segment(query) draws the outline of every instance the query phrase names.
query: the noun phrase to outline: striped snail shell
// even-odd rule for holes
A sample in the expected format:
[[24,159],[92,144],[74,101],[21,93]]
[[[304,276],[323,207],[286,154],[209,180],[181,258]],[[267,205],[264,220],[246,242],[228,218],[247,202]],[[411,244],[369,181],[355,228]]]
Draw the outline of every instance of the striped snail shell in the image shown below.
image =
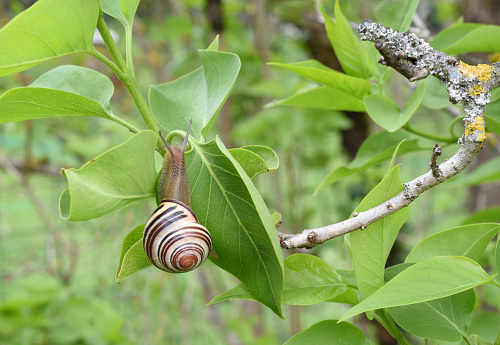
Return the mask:
[[181,273],[190,271],[196,268],[206,260],[211,249],[212,243],[210,234],[204,226],[200,225],[196,216],[191,209],[190,187],[187,177],[184,155],[192,121],[190,121],[187,132],[181,147],[169,145],[160,132],[160,136],[164,143],[167,151],[163,161],[163,165],[158,184],[158,194],[161,201],[159,207],[155,210],[146,223],[143,235],[143,243],[144,249],[150,261],[161,270],[171,273]]

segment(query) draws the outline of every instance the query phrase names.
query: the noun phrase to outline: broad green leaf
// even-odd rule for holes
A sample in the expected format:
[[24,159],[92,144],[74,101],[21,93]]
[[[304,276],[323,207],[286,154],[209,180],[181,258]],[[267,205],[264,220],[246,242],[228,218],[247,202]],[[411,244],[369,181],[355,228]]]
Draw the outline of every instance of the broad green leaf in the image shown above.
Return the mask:
[[[284,263],[285,267],[285,279],[282,303],[289,305],[310,305],[320,303],[337,297],[344,293],[347,289],[346,281],[330,266],[320,259],[314,256],[305,254],[294,254],[286,259]],[[209,304],[220,302],[226,300],[242,299],[255,300],[241,283],[237,286],[215,297]]]
[[274,101],[266,105],[268,107],[272,106],[285,105],[295,106],[303,108],[334,110],[359,111],[360,112],[365,111],[363,100],[339,89],[325,86],[311,88],[304,91],[300,91],[289,97],[281,100]]
[[469,173],[460,174],[457,176],[450,182],[449,187],[464,187],[474,185],[480,185],[491,182],[496,181],[500,179],[500,170],[497,168],[500,164],[500,155],[494,158],[489,160],[481,165],[482,168],[476,169]]
[[344,71],[349,75],[365,79],[370,78],[374,72],[374,63],[370,58],[365,46],[354,33],[350,26],[349,22],[340,9],[338,1],[335,2],[335,22],[327,15],[322,6],[320,7],[325,21],[325,25],[327,33],[336,55]]
[[406,153],[424,149],[419,146],[417,139],[409,140],[405,140],[407,135],[402,132],[389,133],[385,131],[380,132],[371,136],[365,140],[359,149],[353,161],[346,166],[342,166],[335,169],[326,176],[317,188],[314,194],[317,194],[323,187],[337,182],[346,177],[356,174],[391,158],[399,144],[404,140],[398,150],[398,155],[402,155]]
[[424,338],[446,341],[457,341],[467,334],[467,329],[469,325],[471,312],[474,308],[475,300],[475,294],[473,289],[471,289],[460,293],[446,297],[410,305],[389,308],[389,311],[395,322],[406,331],[414,335]]
[[[485,115],[485,121],[487,125],[487,132],[493,132],[497,134],[500,134],[500,122],[496,117],[488,116],[490,115]],[[499,107],[500,106],[500,102],[498,102]],[[487,110],[488,113],[491,113],[489,112],[491,111]]]
[[69,92],[84,97],[97,103],[107,112],[110,113],[110,107],[109,103],[114,91],[114,86],[110,79],[104,75],[96,71],[83,67],[71,65],[64,65],[55,68],[44,74],[30,84],[30,87],[46,88]]
[[322,64],[315,60],[308,60],[306,61],[288,64],[274,63],[269,63],[269,65],[285,69],[297,74],[303,77],[324,85],[341,90],[351,95],[362,99],[370,90],[371,87],[369,82],[360,78],[350,76],[332,69]]
[[10,75],[30,68],[44,61],[69,54],[87,52],[93,50],[92,40],[99,13],[98,0],[39,0],[32,6],[18,15],[0,30],[0,76]]
[[320,259],[314,256],[305,254],[293,254],[285,260],[285,285],[283,299],[283,304],[300,305],[307,305],[320,303],[338,296],[347,290],[346,282],[343,279],[333,268]]
[[[409,208],[407,207],[379,220],[372,224],[362,231],[355,231],[350,234],[351,258],[353,262],[358,289],[362,301],[379,289],[384,283],[384,273],[386,261],[392,247],[401,227],[407,220],[409,213]],[[360,212],[365,211],[382,203],[388,200],[404,189],[400,177],[400,171],[399,166],[395,166],[390,172],[362,201],[355,211]]]
[[463,257],[449,257],[435,257],[416,263],[399,274],[376,291],[369,297],[352,308],[344,314],[340,321],[345,320],[353,316],[363,312],[379,309],[413,304],[450,296],[483,284],[488,283],[491,279],[485,271],[473,260]]
[[364,99],[364,103],[369,116],[379,125],[390,132],[394,132],[403,126],[412,116],[420,104],[425,93],[425,83],[422,83],[408,100],[403,111],[401,111],[398,105],[388,97],[376,94],[367,95]]
[[188,126],[189,120],[193,118],[193,125],[191,131],[193,138],[200,139],[206,136],[215,119],[217,114],[227,98],[233,86],[240,69],[241,64],[238,55],[210,50],[198,50],[202,63],[202,67],[180,78],[165,84],[151,86],[149,97],[152,111],[162,127],[169,131],[180,129],[185,130]]
[[108,118],[111,117],[100,104],[94,101],[79,95],[73,93],[51,89],[35,87],[21,87],[9,90],[0,97],[0,123],[4,123],[49,117],[66,116],[88,116]]
[[500,26],[494,25],[487,25],[468,23],[460,23],[452,26],[440,32],[430,43],[435,49],[439,50],[451,55],[456,55],[468,52],[496,52],[500,51],[500,43],[496,40],[492,40],[491,37],[497,37],[500,33]]
[[115,278],[118,283],[123,281],[135,273],[152,265],[144,251],[142,240],[144,224],[138,226],[125,236],[122,244],[122,248],[118,267]]
[[307,344],[338,345],[346,344],[369,345],[370,343],[359,328],[351,324],[343,322],[340,323],[336,320],[324,320],[295,335],[287,341],[284,345],[303,345]]
[[212,234],[213,246],[219,258],[210,258],[215,264],[237,277],[241,281],[256,300],[263,303],[281,317],[281,297],[283,289],[283,260],[276,230],[269,212],[262,198],[248,176],[227,150],[218,138],[204,144],[190,138],[191,149],[186,155],[186,164],[192,195],[192,207],[199,220]]
[[421,261],[436,256],[462,256],[467,257],[475,261],[479,260],[492,238],[497,234],[500,228],[500,224],[490,223],[482,223],[462,226],[439,232],[428,237],[419,242],[408,255],[404,262],[411,263]]
[[404,32],[408,30],[420,0],[385,0],[377,5],[374,12],[378,22],[379,22],[387,27],[390,27],[400,32]]
[[462,222],[462,225],[472,224],[484,222],[496,223],[500,223],[500,207],[492,207],[490,208],[484,209],[479,211],[472,214]]
[[449,96],[445,85],[440,82],[437,78],[427,78],[422,82],[426,84],[426,91],[422,102],[427,108],[434,109],[442,109],[450,106]]
[[99,0],[100,5],[103,12],[112,17],[120,21],[123,26],[125,27],[129,26],[129,22],[128,22],[127,18],[122,10],[122,5],[120,0]]
[[140,0],[99,0],[102,11],[120,21],[125,28],[132,26],[135,13]]
[[275,152],[270,148],[263,146],[259,146],[247,146],[240,148],[230,149],[229,151],[233,157],[241,166],[252,180],[257,176],[263,173],[276,170],[279,164],[278,158]]
[[473,317],[468,329],[468,333],[471,334],[470,338],[474,339],[475,336],[479,336],[483,338],[478,342],[472,344],[479,344],[483,345],[487,344],[494,345],[492,344],[498,345],[500,340],[500,316],[498,312],[491,312],[483,310],[479,313],[476,313]]
[[154,156],[157,140],[155,133],[151,131],[141,131],[122,144],[108,151],[88,162],[79,169],[62,169],[61,173],[67,178],[69,187],[62,194],[60,200],[60,214],[63,219],[78,221],[93,219],[110,213],[133,201],[149,197],[154,197],[154,183],[157,175],[154,164]]

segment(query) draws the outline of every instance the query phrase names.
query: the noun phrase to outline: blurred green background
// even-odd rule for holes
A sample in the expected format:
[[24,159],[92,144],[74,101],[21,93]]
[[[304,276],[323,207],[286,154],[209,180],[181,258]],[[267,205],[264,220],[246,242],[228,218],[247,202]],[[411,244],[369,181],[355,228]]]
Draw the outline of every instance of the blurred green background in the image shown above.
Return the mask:
[[[294,334],[322,320],[339,318],[348,308],[326,303],[303,307],[284,306],[285,321],[257,303],[241,300],[205,306],[212,298],[237,284],[236,279],[208,262],[201,269],[182,275],[169,275],[151,268],[137,274],[119,285],[114,280],[123,237],[135,226],[145,221],[156,206],[153,199],[136,202],[106,217],[82,223],[64,222],[59,217],[58,200],[67,183],[59,172],[62,167],[78,167],[132,135],[116,124],[102,119],[74,117],[11,123],[0,126],[0,344],[187,344],[281,344]],[[340,68],[317,14],[314,1],[244,0],[142,0],[134,24],[136,74],[145,95],[150,85],[171,81],[199,67],[197,49],[205,48],[220,33],[221,49],[238,54],[242,61],[242,68],[233,90],[214,127],[212,137],[219,134],[228,148],[256,144],[272,147],[280,156],[280,168],[275,172],[258,177],[255,182],[270,210],[283,213],[282,232],[292,233],[337,222],[347,218],[368,191],[380,181],[387,169],[388,162],[323,189],[315,196],[311,195],[329,171],[350,161],[365,138],[380,129],[363,114],[287,107],[265,107],[271,100],[284,98],[309,85],[307,81],[283,70],[267,66],[266,62],[291,63],[313,58],[333,68]],[[495,184],[464,188],[446,184],[426,192],[411,205],[410,220],[404,225],[389,264],[398,263],[419,240],[431,234],[465,222],[470,214],[500,204],[499,188]],[[62,64],[76,64],[95,69],[109,76],[114,83],[113,111],[141,127],[141,119],[124,87],[102,63],[88,56],[77,55],[46,62],[22,73],[0,79],[0,93],[17,86],[25,86],[50,69]],[[466,20],[499,25],[500,19],[484,9],[495,5],[495,1],[441,0],[420,2],[418,13],[432,35],[464,16]],[[412,119],[412,124],[422,130],[438,134],[447,129],[453,112],[460,108],[434,110],[422,107]],[[335,268],[349,268],[350,260],[343,238],[336,238],[306,253],[317,255]],[[407,154],[400,161],[403,182],[428,171],[429,151]],[[344,13],[353,21],[367,20],[383,1],[340,1]],[[475,327],[486,327],[487,322],[495,322],[500,302],[498,292],[485,286],[480,288],[482,299],[491,312],[491,319],[474,321]],[[34,1],[0,1],[0,22],[2,26]],[[386,344],[383,332],[360,316],[356,321],[373,344]],[[395,101],[401,103],[410,89],[405,79],[393,73],[390,80]],[[497,155],[497,138],[492,135],[479,160]],[[119,45],[123,36],[118,22],[106,16],[107,23],[117,34]],[[445,147],[442,157],[450,157],[458,146]],[[499,213],[492,209],[487,219],[499,222]],[[333,0],[323,4],[332,14]],[[433,142],[422,140],[421,145],[432,148]],[[423,103],[432,101],[433,94],[429,93]]]

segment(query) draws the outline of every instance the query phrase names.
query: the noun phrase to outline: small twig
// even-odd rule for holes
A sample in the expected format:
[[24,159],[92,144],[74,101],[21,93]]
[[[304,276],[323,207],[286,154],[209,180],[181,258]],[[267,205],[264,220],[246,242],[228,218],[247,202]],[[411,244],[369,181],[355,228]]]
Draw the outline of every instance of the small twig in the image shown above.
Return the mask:
[[311,248],[328,240],[359,229],[363,230],[375,221],[394,213],[410,204],[423,192],[441,183],[465,169],[480,151],[486,138],[484,118],[485,108],[491,97],[490,91],[500,85],[500,64],[470,66],[453,57],[434,49],[425,41],[409,33],[401,33],[371,21],[366,21],[358,25],[361,39],[374,42],[382,56],[380,63],[392,67],[412,82],[432,75],[445,83],[449,94],[450,102],[454,104],[459,103],[463,106],[465,113],[464,121],[465,126],[463,135],[458,141],[461,146],[456,154],[438,166],[437,158],[441,153],[441,149],[437,144],[434,148],[431,163],[431,170],[409,182],[403,184],[403,190],[387,201],[369,210],[354,214],[353,218],[334,224],[314,229],[305,230],[299,234],[289,234],[279,233],[281,245],[284,249],[297,248]]
[[437,180],[439,178],[441,174],[440,173],[439,166],[437,163],[437,157],[439,157],[442,153],[442,148],[436,143],[433,149],[433,153],[431,158],[431,162],[429,164],[431,168],[432,174]]

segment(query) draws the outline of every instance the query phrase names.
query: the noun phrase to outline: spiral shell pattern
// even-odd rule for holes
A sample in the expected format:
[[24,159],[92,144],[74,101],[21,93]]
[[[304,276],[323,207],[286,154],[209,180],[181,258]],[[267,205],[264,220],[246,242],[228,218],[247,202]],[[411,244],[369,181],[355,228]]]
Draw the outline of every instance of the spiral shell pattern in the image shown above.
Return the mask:
[[143,244],[146,253],[149,259],[155,266],[164,271],[171,273],[181,273],[190,271],[196,268],[204,262],[207,258],[211,249],[212,243],[210,234],[206,228],[199,224],[197,218],[191,209],[183,203],[179,201],[171,199],[164,199],[150,217],[144,227]]

